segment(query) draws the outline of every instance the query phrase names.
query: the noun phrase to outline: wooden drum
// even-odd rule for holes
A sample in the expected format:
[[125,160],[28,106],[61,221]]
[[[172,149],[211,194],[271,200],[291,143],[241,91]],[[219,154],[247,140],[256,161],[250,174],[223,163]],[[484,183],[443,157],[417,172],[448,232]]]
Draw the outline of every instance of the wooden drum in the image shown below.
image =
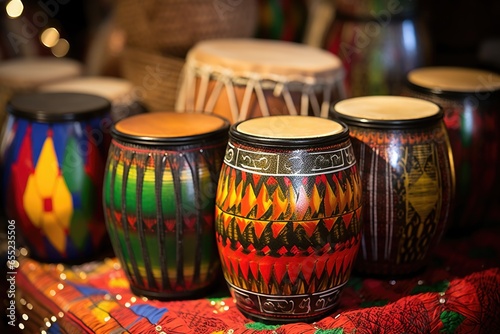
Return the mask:
[[221,269],[214,236],[214,215],[216,187],[227,141],[228,121],[216,116],[199,114],[195,115],[166,112],[156,112],[132,116],[117,122],[112,131],[113,138],[106,167],[104,190],[104,203],[107,226],[114,250],[130,282],[131,289],[134,293],[156,299],[169,299],[193,297],[207,291],[215,282]]
[[500,75],[489,71],[470,68],[450,67],[424,67],[409,72],[407,77],[408,83],[405,95],[426,99],[438,104],[444,109],[444,119],[449,135],[452,148],[457,176],[457,190],[456,203],[451,226],[449,232],[453,234],[465,234],[489,224],[500,223],[500,130]]
[[178,111],[203,112],[221,115],[233,122],[261,116],[282,115],[311,115],[328,117],[330,104],[344,97],[343,86],[343,70],[341,62],[335,55],[320,49],[296,43],[270,40],[246,39],[220,39],[199,42],[188,53],[176,105]]
[[388,96],[370,96],[343,100],[334,106],[334,115],[348,124],[363,186],[363,236],[356,270],[367,274],[395,276],[413,274],[424,267],[434,247],[438,245],[448,224],[454,192],[454,171],[451,149],[443,119],[443,113],[439,106],[431,102],[408,97]]
[[231,127],[229,141],[218,185],[216,200],[216,236],[225,279],[240,311],[248,317],[260,321],[277,323],[303,321],[311,322],[332,312],[338,304],[341,291],[347,282],[360,244],[361,232],[360,218],[361,212],[361,183],[347,127],[335,121],[318,117],[282,115],[269,117],[261,117],[236,123]]
[[2,193],[5,197],[5,209],[8,219],[15,220],[19,235],[30,251],[30,256],[40,261],[53,262],[80,262],[92,260],[101,255],[109,243],[103,216],[101,194],[104,165],[109,144],[109,133],[111,122],[109,117],[110,105],[106,99],[92,95],[72,93],[27,93],[13,96],[7,107],[8,115],[5,134],[2,139],[3,185]]

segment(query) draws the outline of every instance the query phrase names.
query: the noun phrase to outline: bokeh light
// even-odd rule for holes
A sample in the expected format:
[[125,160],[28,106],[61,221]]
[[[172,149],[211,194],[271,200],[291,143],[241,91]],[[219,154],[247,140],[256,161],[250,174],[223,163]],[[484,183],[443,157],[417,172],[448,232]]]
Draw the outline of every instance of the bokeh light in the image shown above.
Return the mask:
[[21,0],[12,0],[7,3],[6,8],[7,15],[11,18],[15,18],[19,17],[22,13],[24,9],[24,6]]
[[52,27],[46,29],[41,33],[40,39],[43,45],[50,48],[54,47],[58,43],[60,36],[60,35],[57,29],[56,29]]
[[56,45],[51,48],[52,54],[57,57],[64,57],[68,52],[70,47],[69,43],[66,39],[62,38],[60,39],[59,39]]

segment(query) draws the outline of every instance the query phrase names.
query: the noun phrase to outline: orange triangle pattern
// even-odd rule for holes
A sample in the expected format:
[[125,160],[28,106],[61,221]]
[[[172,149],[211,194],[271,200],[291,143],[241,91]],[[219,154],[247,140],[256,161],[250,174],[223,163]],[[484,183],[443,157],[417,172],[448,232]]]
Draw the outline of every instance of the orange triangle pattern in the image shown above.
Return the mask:
[[320,176],[310,177],[302,176],[276,177],[253,174],[235,169],[223,164],[218,184],[217,195],[217,206],[225,212],[229,212],[242,217],[260,220],[264,219],[275,220],[311,220],[331,217],[342,213],[351,211],[361,205],[361,181],[355,168],[350,168],[337,173],[325,174]]
[[275,257],[263,255],[259,255],[255,252],[244,252],[241,247],[233,249],[230,243],[224,244],[218,237],[218,248],[222,258],[222,265],[226,280],[230,283],[248,291],[267,294],[273,293],[282,294],[286,291],[296,291],[296,293],[312,293],[329,289],[344,283],[348,280],[360,243],[360,235],[351,239],[328,252],[320,253],[314,252],[307,255],[285,256]]

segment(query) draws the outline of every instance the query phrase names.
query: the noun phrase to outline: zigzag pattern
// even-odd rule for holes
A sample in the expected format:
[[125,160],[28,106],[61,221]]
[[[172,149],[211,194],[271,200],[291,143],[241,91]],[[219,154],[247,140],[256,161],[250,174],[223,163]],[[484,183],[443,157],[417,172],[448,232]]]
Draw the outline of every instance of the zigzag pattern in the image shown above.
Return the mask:
[[347,281],[360,244],[361,222],[361,186],[359,177],[355,166],[338,173],[325,174],[312,177],[294,176],[277,178],[249,173],[224,165],[220,176],[216,201],[216,236],[226,280],[236,286],[257,293],[284,295],[318,292],[333,288]]
[[290,220],[299,221],[330,217],[350,211],[361,206],[361,182],[355,165],[338,173],[324,174],[312,177],[303,176],[275,177],[249,173],[235,169],[223,164],[217,191],[217,205],[222,211],[243,217],[261,220]]

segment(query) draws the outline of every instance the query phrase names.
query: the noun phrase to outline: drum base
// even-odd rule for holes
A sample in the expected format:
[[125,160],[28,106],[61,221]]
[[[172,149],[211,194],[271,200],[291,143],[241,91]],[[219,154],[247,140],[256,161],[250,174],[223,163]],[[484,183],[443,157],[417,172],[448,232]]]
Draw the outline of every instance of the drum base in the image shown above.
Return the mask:
[[211,284],[202,288],[190,291],[173,291],[157,292],[143,289],[131,285],[130,288],[132,292],[136,295],[146,297],[149,299],[152,299],[162,301],[182,300],[197,299],[206,297],[207,295],[216,291],[217,287],[215,283],[211,283]]
[[90,253],[81,254],[77,254],[71,257],[41,257],[37,255],[36,249],[29,247],[29,245],[24,245],[21,247],[25,247],[28,252],[27,257],[31,259],[40,263],[47,264],[59,263],[65,265],[82,265],[89,262],[99,261],[103,261],[107,258],[112,258],[115,256],[113,250],[110,246],[109,241],[105,240],[100,247]]
[[276,325],[294,323],[301,322],[308,323],[312,323],[318,321],[331,314],[338,308],[336,306],[325,312],[309,317],[303,318],[299,317],[291,318],[278,318],[262,316],[250,313],[246,311],[237,305],[236,304],[237,309],[247,318],[253,321],[260,322],[264,324],[271,325]]

